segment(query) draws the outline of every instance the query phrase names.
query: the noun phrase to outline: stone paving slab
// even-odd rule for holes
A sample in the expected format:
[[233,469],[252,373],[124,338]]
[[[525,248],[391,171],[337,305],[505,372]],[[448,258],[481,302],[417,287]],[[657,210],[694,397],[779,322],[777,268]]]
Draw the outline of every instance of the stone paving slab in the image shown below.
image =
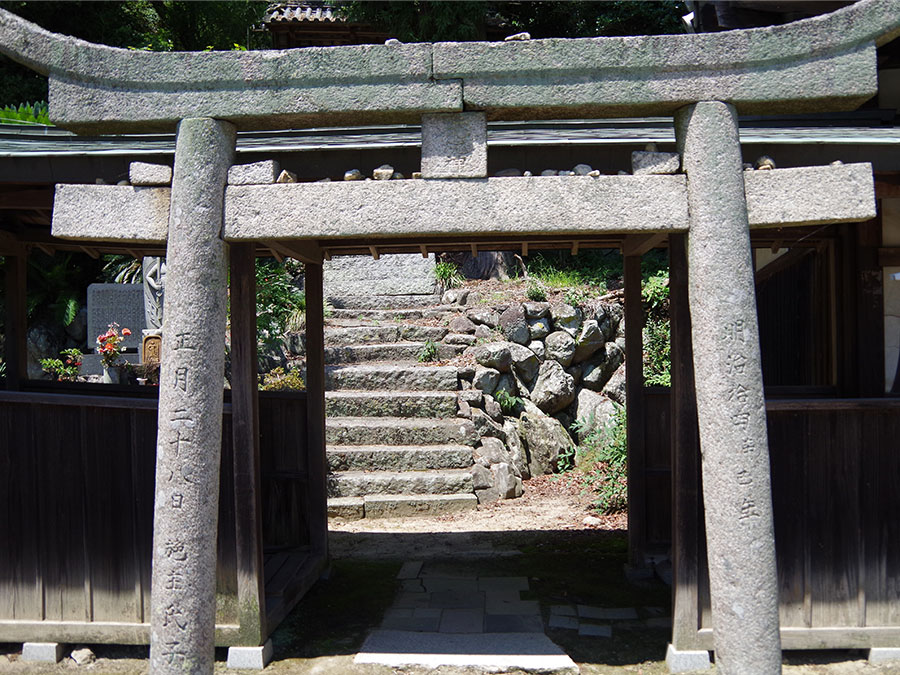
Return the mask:
[[470,591],[457,591],[449,590],[447,591],[441,591],[430,594],[430,606],[445,609],[483,609],[485,605],[484,595],[482,592]]
[[577,609],[579,617],[591,619],[612,620],[631,620],[639,618],[637,612],[634,608],[608,608],[578,605]]
[[577,616],[577,612],[576,608],[570,605],[552,605],[551,608],[551,615],[566,616]]
[[539,615],[540,611],[539,602],[535,600],[519,600],[508,602],[486,602],[486,613],[493,615]]
[[397,578],[405,580],[416,579],[421,571],[423,566],[423,561],[407,561],[402,565],[401,569],[398,573]]
[[463,578],[437,577],[427,577],[421,580],[427,592],[441,592],[445,591],[468,592],[475,592],[480,590],[474,578]]
[[521,615],[485,614],[485,633],[515,633],[519,632],[532,633],[543,633],[544,629],[543,623],[540,614],[525,616]]
[[529,586],[527,577],[480,577],[478,580],[478,590],[485,591],[499,591],[503,590],[516,591],[523,591],[528,590]]
[[548,626],[552,628],[572,630],[578,630],[579,626],[579,622],[576,617],[560,615],[551,615]]
[[538,672],[578,674],[578,667],[566,653],[544,635],[533,633],[492,633],[472,634],[426,633],[386,630],[375,630],[368,637],[353,662],[380,664],[395,667],[414,665],[435,668],[442,666],[468,667],[481,669],[485,671],[518,669]]
[[483,633],[484,629],[485,617],[484,612],[480,609],[444,609],[440,621],[439,633]]
[[607,625],[585,624],[583,623],[578,626],[578,632],[579,636],[598,637],[612,637],[612,630],[611,626]]

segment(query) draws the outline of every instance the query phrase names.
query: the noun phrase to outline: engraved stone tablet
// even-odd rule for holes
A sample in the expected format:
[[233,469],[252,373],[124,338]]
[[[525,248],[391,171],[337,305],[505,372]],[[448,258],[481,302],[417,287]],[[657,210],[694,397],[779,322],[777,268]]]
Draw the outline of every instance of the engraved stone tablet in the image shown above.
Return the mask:
[[95,348],[97,336],[106,332],[110,323],[118,323],[121,328],[131,329],[131,335],[124,337],[123,344],[129,351],[137,351],[141,345],[141,331],[146,328],[144,312],[144,292],[142,284],[103,284],[97,283],[89,285],[87,294],[88,324],[87,347],[91,350]]

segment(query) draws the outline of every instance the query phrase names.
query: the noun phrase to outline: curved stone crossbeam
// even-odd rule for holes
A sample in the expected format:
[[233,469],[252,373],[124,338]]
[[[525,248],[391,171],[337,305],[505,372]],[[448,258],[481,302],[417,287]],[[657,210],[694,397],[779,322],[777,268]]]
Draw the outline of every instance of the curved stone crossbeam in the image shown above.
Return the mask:
[[851,108],[876,93],[875,46],[900,34],[900,8],[894,0],[864,0],[836,12],[782,26],[695,35],[533,40],[504,43],[455,43],[351,46],[250,52],[138,52],[97,45],[49,32],[0,9],[0,52],[50,77],[50,113],[58,125],[82,132],[171,130],[180,118],[206,116],[232,121],[240,129],[278,128],[416,121],[422,113],[485,109],[490,119],[598,117],[668,113],[692,101],[713,99],[731,102],[742,112],[781,112]]

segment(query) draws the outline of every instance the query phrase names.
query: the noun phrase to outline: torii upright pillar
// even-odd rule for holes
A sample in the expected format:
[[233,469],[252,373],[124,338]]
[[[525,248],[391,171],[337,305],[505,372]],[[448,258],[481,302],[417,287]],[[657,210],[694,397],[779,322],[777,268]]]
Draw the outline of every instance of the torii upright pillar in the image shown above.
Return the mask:
[[227,267],[226,245],[222,238],[224,195],[227,173],[232,162],[236,136],[233,124],[208,118],[183,119],[178,126],[167,242],[167,294],[160,377],[151,603],[150,667],[152,673],[213,673],[214,656],[216,547],[223,397]]
[[690,225],[688,236],[689,294],[697,407],[702,463],[703,490],[714,637],[719,671],[727,675],[769,675],[782,672],[775,548],[766,420],[747,209],[736,113],[732,106],[716,101],[698,103],[677,111],[676,132],[687,182]]

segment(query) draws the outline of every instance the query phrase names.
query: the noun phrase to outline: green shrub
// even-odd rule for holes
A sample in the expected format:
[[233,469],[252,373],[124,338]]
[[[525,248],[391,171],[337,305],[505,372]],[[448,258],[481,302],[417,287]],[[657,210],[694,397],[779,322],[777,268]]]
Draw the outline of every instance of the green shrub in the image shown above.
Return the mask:
[[[627,420],[625,407],[617,404],[612,418],[606,427],[592,432],[583,439],[577,450],[584,485],[594,493],[593,507],[601,513],[614,513],[624,510],[627,506]],[[587,424],[580,421],[574,426],[583,428]]]
[[522,403],[521,399],[511,394],[506,389],[500,389],[494,392],[493,396],[499,405],[504,415],[510,415],[514,414],[516,410]]
[[67,381],[74,382],[79,374],[79,369],[82,363],[83,352],[75,348],[63,350],[60,354],[66,359],[50,358],[41,359],[40,363],[42,370],[55,376],[57,381]]
[[305,304],[303,292],[298,288],[284,264],[271,260],[256,260],[256,276],[257,292],[256,299],[257,321],[257,337],[262,342],[275,340],[285,333],[289,317]]
[[529,281],[526,287],[526,297],[530,300],[536,302],[545,302],[547,298],[546,292],[542,284],[536,280],[529,280]]
[[438,346],[432,341],[427,339],[418,356],[418,362],[432,362],[438,360]]
[[262,376],[262,383],[259,388],[260,391],[302,391],[306,389],[305,383],[298,369],[292,369],[287,371],[282,367],[277,367]]
[[444,261],[440,261],[435,264],[434,273],[436,279],[444,290],[461,286],[465,280],[457,265],[451,262]]
[[0,108],[0,122],[10,124],[34,124],[51,125],[48,113],[48,106],[46,102],[41,101],[32,104],[24,103],[18,106],[8,105]]

